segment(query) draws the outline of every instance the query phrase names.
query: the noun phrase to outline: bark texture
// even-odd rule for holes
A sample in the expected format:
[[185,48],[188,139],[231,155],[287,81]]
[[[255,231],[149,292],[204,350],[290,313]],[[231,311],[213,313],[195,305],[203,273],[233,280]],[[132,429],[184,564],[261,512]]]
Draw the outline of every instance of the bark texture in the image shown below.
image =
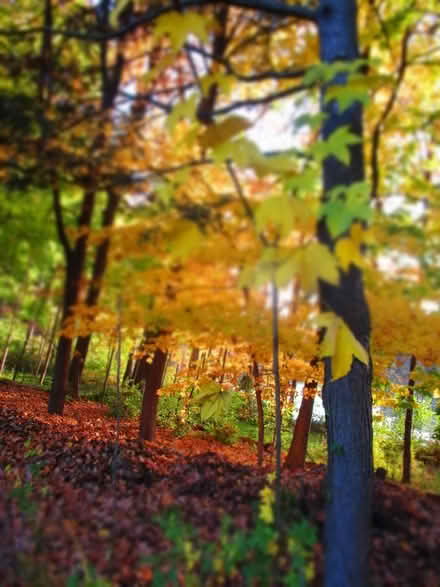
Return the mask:
[[158,391],[162,384],[167,357],[167,353],[156,347],[153,359],[148,372],[144,388],[142,411],[140,421],[140,428],[139,435],[141,440],[154,441],[156,432],[156,421],[158,398]]
[[[78,228],[83,230],[77,239],[72,249],[67,242],[64,227],[60,227],[59,194],[58,199],[54,191],[55,204],[57,217],[57,224],[60,235],[60,239],[63,243],[66,260],[66,273],[64,287],[62,322],[62,328],[72,315],[73,307],[78,301],[86,257],[87,239],[87,230],[90,226],[95,202],[95,192],[88,192],[84,193],[80,215],[78,221]],[[72,345],[72,339],[61,334],[57,347],[52,387],[50,392],[48,409],[49,413],[63,414],[67,385],[68,370]]]
[[[411,441],[412,433],[413,411],[412,405],[406,409],[405,417],[404,430],[403,456],[402,483],[410,483],[411,479]],[[415,380],[411,378],[411,374],[416,365],[416,357],[412,354],[410,361],[408,385],[408,398],[409,402],[413,402]]]
[[[368,563],[371,505],[372,459],[371,373],[368,367],[354,358],[349,374],[336,380],[331,380],[331,360],[326,358],[323,397],[327,421],[328,444],[327,505],[325,536],[325,587],[365,587],[368,583]],[[323,161],[324,202],[332,188],[343,185],[347,186],[364,180],[364,168],[362,138],[362,106],[358,102],[341,112],[335,99],[326,103],[324,99],[328,86],[346,83],[346,74],[340,73],[323,89],[322,110],[326,117],[323,127],[322,134],[324,140],[337,130],[344,127],[359,138],[359,144],[350,146],[350,161],[347,166],[331,155]],[[321,60],[326,63],[343,62],[349,64],[358,58],[357,7],[355,0],[326,0],[321,2],[318,14],[318,24]],[[361,271],[351,264],[347,272],[341,272],[339,286],[333,286],[325,282],[320,283],[321,304],[324,311],[332,311],[343,319],[361,344],[369,351],[370,327],[369,309],[365,298]],[[318,238],[333,250],[336,240],[330,235],[324,217],[318,224]]]
[[312,418],[316,387],[316,381],[311,381],[306,384],[298,416],[296,420],[294,432],[291,444],[285,462],[285,467],[292,471],[304,468],[305,464],[309,434]]
[[[98,302],[102,286],[102,281],[106,270],[110,243],[110,239],[107,237],[97,246],[91,279],[88,290],[86,300],[86,306],[93,308]],[[79,398],[79,387],[92,335],[90,335],[78,337],[69,370],[70,391],[73,397]],[[116,213],[119,199],[115,193],[109,190],[107,194],[107,204],[103,213],[101,227],[107,228],[112,227]]]
[[264,450],[264,412],[262,400],[262,395],[260,377],[259,368],[257,362],[253,359],[252,372],[254,379],[257,408],[258,430],[257,455],[258,461],[258,465],[261,466],[263,465]]

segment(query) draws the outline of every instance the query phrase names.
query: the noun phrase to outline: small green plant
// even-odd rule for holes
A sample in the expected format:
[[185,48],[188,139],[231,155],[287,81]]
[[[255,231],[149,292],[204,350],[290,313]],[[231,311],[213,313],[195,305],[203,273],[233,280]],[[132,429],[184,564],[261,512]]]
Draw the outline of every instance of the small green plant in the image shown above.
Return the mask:
[[94,567],[89,563],[84,562],[81,566],[81,569],[74,571],[68,578],[66,583],[66,587],[111,587],[112,583],[107,580],[99,575]]
[[171,585],[184,585],[193,587],[222,584],[243,577],[246,585],[284,585],[290,587],[305,587],[314,576],[313,555],[313,546],[317,540],[314,528],[304,518],[284,526],[279,534],[275,528],[273,512],[274,494],[271,486],[267,486],[260,492],[259,512],[255,525],[249,532],[235,528],[232,521],[227,515],[222,519],[219,539],[215,542],[206,542],[201,539],[196,529],[185,523],[176,508],[170,510],[156,519],[170,546],[166,552],[150,557],[144,561],[153,569],[152,587],[163,587]]
[[141,410],[142,400],[142,392],[139,385],[126,386],[124,385],[121,389],[119,399],[117,393],[116,388],[109,387],[104,398],[104,403],[108,405],[109,409],[109,415],[114,418],[131,419],[136,418],[139,414]]

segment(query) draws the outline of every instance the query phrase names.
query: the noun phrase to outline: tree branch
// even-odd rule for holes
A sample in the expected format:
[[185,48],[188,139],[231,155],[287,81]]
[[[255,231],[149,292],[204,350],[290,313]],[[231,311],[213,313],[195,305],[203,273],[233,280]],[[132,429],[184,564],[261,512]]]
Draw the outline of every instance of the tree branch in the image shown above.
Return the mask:
[[267,95],[262,98],[253,98],[245,100],[239,100],[221,108],[216,109],[213,114],[216,115],[222,115],[230,112],[234,110],[246,107],[268,104],[276,100],[310,89],[310,86],[299,85],[271,94]]
[[[49,32],[53,35],[62,36],[92,42],[99,42],[123,37],[140,27],[150,24],[161,15],[175,11],[175,4],[171,3],[164,7],[154,6],[147,10],[143,15],[117,30],[106,33],[79,32],[54,28],[40,27],[18,30],[0,29],[0,36],[18,36],[38,34]],[[289,5],[280,0],[227,0],[224,4],[250,10],[260,11],[270,15],[282,17],[292,17],[311,22],[317,22],[317,11],[302,5]],[[199,8],[219,3],[212,0],[181,0],[180,5],[181,10],[193,8]]]
[[409,43],[413,30],[412,28],[408,27],[405,32],[402,41],[401,59],[397,73],[397,78],[392,91],[381,115],[374,128],[372,139],[372,153],[371,166],[372,170],[371,191],[371,200],[378,202],[378,191],[380,175],[379,154],[380,143],[382,136],[383,126],[386,120],[391,113],[397,99],[400,87],[403,81],[408,64],[408,53]]

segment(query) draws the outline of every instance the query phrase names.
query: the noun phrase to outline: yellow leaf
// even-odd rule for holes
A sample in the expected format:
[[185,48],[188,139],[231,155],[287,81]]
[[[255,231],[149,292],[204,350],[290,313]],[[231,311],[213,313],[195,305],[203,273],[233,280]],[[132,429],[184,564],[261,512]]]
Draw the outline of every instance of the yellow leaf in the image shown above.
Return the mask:
[[245,138],[241,138],[233,141],[227,141],[215,147],[213,151],[213,157],[215,161],[219,163],[224,161],[230,159],[240,167],[253,167],[255,162],[264,157],[263,156],[255,143]]
[[167,118],[166,125],[169,131],[172,132],[180,119],[185,118],[193,120],[195,117],[197,105],[197,95],[193,94],[189,99],[176,105],[173,109],[171,113]]
[[209,20],[205,17],[195,12],[180,13],[175,11],[163,15],[158,18],[154,29],[153,38],[157,38],[165,34],[169,34],[171,45],[176,52],[181,49],[188,35],[193,34],[197,36],[203,41],[208,42],[208,30]]
[[224,143],[242,131],[250,127],[251,123],[246,118],[234,115],[227,118],[218,124],[211,124],[200,137],[199,142],[203,148],[214,147],[223,143]]
[[358,245],[352,238],[346,237],[338,241],[335,247],[335,253],[338,260],[343,270],[347,271],[351,263],[362,267],[363,261]]
[[352,362],[354,356],[368,366],[369,358],[366,350],[355,337],[344,321],[333,313],[328,312],[322,314],[317,318],[316,323],[321,327],[325,327],[326,331],[322,343],[321,341],[320,357],[332,357],[332,380],[338,379],[346,375],[350,370]]
[[285,286],[295,274],[301,280],[301,287],[307,292],[311,293],[317,290],[318,280],[321,279],[335,285],[339,284],[339,274],[335,258],[327,247],[323,244],[314,242],[298,250],[278,267],[276,274],[276,281],[279,286]]
[[195,224],[188,221],[182,221],[177,226],[173,232],[173,238],[169,244],[169,245],[174,256],[184,259],[187,259],[191,254],[201,243],[203,236]]

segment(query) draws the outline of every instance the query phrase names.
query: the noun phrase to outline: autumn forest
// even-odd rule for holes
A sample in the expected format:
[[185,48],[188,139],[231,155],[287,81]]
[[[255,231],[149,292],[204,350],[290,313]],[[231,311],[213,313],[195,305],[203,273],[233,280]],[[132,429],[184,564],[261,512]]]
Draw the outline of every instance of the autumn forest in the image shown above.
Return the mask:
[[437,587],[440,583],[440,296],[440,8],[436,0],[2,0],[0,8],[0,583],[4,587],[216,586]]

